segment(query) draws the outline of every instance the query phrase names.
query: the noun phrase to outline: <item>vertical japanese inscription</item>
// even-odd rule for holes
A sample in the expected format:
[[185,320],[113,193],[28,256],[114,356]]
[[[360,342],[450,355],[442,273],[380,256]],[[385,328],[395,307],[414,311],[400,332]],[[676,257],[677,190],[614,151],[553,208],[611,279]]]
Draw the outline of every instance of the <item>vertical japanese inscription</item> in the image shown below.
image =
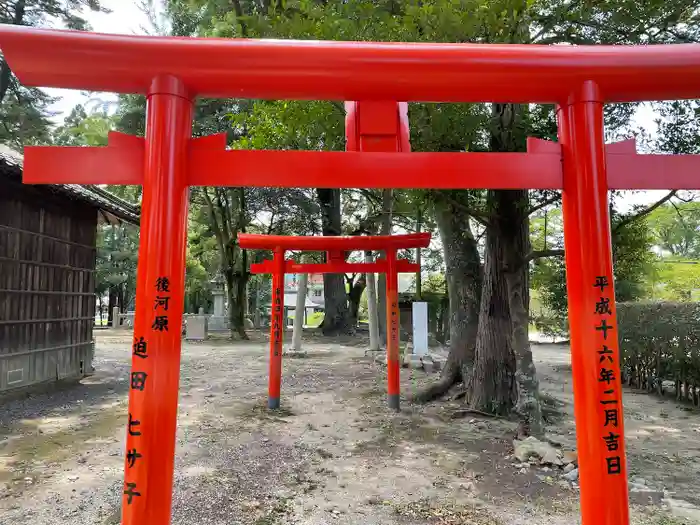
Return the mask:
[[399,326],[398,303],[396,299],[392,299],[392,302],[390,306],[391,315],[390,328],[390,335],[392,343],[394,355],[390,356],[395,359],[398,357]]
[[615,389],[617,382],[615,374],[615,363],[613,350],[608,347],[608,341],[614,337],[616,326],[609,320],[614,313],[611,308],[613,301],[611,295],[612,289],[609,276],[603,275],[595,276],[593,287],[600,291],[599,297],[592,306],[595,319],[594,330],[602,336],[603,343],[596,350],[599,357],[598,381],[605,390],[603,390],[603,398],[600,402],[603,407],[602,431],[601,436],[608,454],[604,458],[607,473],[611,475],[620,474],[622,470],[622,459],[619,453],[619,443],[620,435],[613,430],[619,427],[619,418],[618,395]]
[[274,289],[274,300],[272,321],[273,325],[274,356],[278,356],[281,349],[282,335],[280,319],[282,311],[281,289],[279,287]]
[[[152,331],[161,333],[169,330],[169,320],[168,315],[170,296],[170,279],[166,276],[158,276],[154,284],[156,292],[154,300],[154,317],[151,327]],[[139,451],[138,442],[142,434],[140,429],[141,421],[135,418],[134,414],[128,413],[128,436],[132,439],[127,449],[126,457],[127,473],[144,457]],[[146,395],[146,389],[150,375],[146,371],[135,369],[137,360],[134,358],[130,378],[130,389],[135,392],[142,392]],[[136,335],[132,347],[132,356],[139,361],[149,359],[148,336]],[[126,479],[123,493],[126,497],[126,505],[131,505],[136,497],[142,497],[136,483]]]

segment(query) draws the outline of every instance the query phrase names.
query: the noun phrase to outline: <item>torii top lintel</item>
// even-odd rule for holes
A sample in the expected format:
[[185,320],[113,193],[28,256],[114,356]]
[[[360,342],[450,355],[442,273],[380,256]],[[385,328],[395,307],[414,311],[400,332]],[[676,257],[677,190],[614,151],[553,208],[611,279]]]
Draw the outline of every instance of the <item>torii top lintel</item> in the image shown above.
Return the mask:
[[603,100],[610,102],[697,98],[700,94],[700,44],[637,46],[569,46],[345,42],[188,38],[110,35],[72,31],[34,29],[18,26],[0,25],[0,47],[10,66],[23,84],[31,86],[147,94],[155,77],[166,75],[178,77],[193,96],[231,98],[343,100],[382,100],[468,102],[562,103],[586,80],[597,82]]
[[286,236],[251,234],[239,234],[238,239],[239,244],[242,248],[251,249],[273,250],[278,248],[285,250],[318,251],[356,251],[396,249],[428,248],[431,238],[431,233],[417,233],[413,234],[382,236]]

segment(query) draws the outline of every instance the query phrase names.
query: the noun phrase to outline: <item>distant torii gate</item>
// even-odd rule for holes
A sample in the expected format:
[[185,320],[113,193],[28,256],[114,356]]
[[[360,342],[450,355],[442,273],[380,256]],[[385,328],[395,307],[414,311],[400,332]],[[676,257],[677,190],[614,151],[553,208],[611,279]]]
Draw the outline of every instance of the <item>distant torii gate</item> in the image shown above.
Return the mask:
[[[387,365],[387,391],[388,407],[399,410],[400,402],[399,323],[398,292],[398,273],[417,273],[421,266],[404,259],[397,259],[397,249],[428,248],[432,236],[428,233],[389,236],[359,236],[317,237],[240,234],[237,239],[241,248],[273,251],[273,259],[251,265],[251,273],[261,273],[272,274],[272,315],[270,331],[269,382],[268,391],[268,407],[272,409],[280,408],[283,334],[284,275],[294,273],[386,273]],[[285,260],[285,251],[326,251],[326,263],[297,263]],[[346,262],[344,252],[384,250],[387,258],[370,263],[364,262],[357,263]]]
[[[559,46],[290,41],[123,36],[0,26],[0,47],[12,70],[25,85],[147,95],[146,138],[111,133],[107,148],[25,147],[24,181],[36,184],[143,184],[143,198],[123,502],[124,525],[167,525],[170,519],[181,344],[179,327],[182,320],[188,186],[239,186],[477,189],[563,189],[564,225],[582,519],[583,525],[627,525],[629,520],[622,402],[607,193],[609,189],[700,189],[700,158],[692,155],[637,155],[630,144],[604,146],[603,103],[700,98],[700,45],[608,46]],[[348,152],[226,150],[225,135],[192,139],[190,135],[195,97],[361,101],[351,108]],[[411,153],[402,148],[406,107],[393,101],[549,103],[558,104],[559,144],[529,142],[528,153]]]

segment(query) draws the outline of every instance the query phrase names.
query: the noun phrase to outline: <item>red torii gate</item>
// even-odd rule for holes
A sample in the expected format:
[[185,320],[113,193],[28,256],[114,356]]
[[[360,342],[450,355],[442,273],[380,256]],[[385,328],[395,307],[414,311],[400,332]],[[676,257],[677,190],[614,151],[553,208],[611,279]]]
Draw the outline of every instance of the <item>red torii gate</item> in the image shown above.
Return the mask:
[[[421,266],[404,259],[397,259],[397,249],[428,248],[432,236],[428,233],[404,235],[363,237],[359,236],[318,237],[241,234],[237,238],[241,248],[273,251],[273,259],[251,265],[251,273],[272,273],[272,320],[270,330],[270,347],[268,401],[268,408],[277,409],[280,405],[280,397],[282,362],[283,322],[284,294],[283,290],[285,273],[386,273],[387,365],[387,393],[388,407],[399,411],[400,400],[399,325],[398,290],[398,273],[417,273]],[[299,251],[326,251],[326,262],[321,264],[307,263],[297,263],[285,260],[285,252],[290,250]],[[356,263],[346,262],[344,252],[385,250],[386,258],[372,263]]]
[[[607,196],[608,189],[700,189],[698,156],[636,155],[629,144],[604,146],[602,107],[605,102],[697,98],[700,94],[700,46],[696,44],[655,46],[556,46],[326,42],[121,36],[0,26],[0,48],[13,71],[25,85],[143,94],[148,97],[146,138],[111,133],[107,148],[25,148],[25,183],[143,184],[135,331],[123,503],[123,524],[169,524],[181,344],[179,330],[166,330],[170,321],[179,328],[182,318],[188,185],[304,187],[563,189],[566,262],[583,525],[623,525],[629,523],[622,405]],[[380,101],[393,106],[383,118],[370,119],[351,152],[226,150],[223,135],[192,139],[193,99],[199,97],[354,100],[376,112]],[[528,153],[413,153],[399,149],[400,101],[558,103],[559,144],[529,143]]]

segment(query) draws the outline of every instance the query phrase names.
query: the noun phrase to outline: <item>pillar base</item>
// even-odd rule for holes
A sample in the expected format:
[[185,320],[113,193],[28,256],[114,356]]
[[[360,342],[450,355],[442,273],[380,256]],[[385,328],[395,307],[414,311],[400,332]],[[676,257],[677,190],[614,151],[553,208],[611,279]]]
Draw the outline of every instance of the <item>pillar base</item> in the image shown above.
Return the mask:
[[388,404],[389,408],[394,410],[398,412],[400,409],[400,394],[388,394]]
[[280,398],[275,398],[269,397],[268,400],[268,409],[275,410],[280,408]]

